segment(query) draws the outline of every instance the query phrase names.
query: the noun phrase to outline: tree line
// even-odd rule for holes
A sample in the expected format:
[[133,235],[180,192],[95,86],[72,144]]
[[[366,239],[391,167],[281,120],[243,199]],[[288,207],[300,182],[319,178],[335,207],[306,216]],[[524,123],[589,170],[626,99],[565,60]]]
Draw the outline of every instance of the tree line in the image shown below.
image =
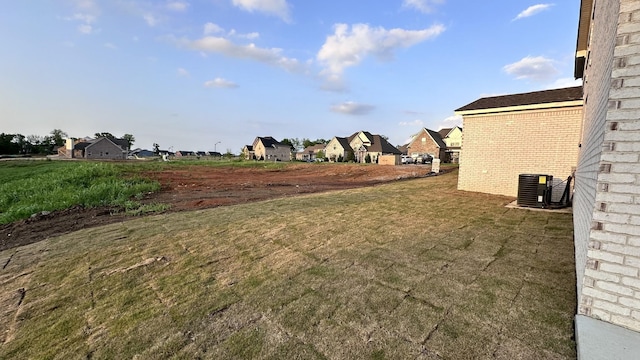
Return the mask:
[[[0,133],[0,154],[5,155],[46,155],[53,154],[57,147],[65,146],[65,142],[68,137],[67,133],[60,129],[54,129],[49,134],[44,136],[38,135],[31,135],[25,136],[21,134],[16,134]],[[124,134],[121,138],[126,140],[128,144],[129,151],[135,140],[134,136],[130,134]],[[95,138],[102,137],[107,137],[111,139],[117,138],[109,132],[94,133]]]
[[311,146],[319,144],[326,144],[330,141],[324,139],[320,139],[312,140],[305,138],[301,139],[297,138],[286,138],[281,141],[281,143],[289,145],[293,150],[298,151]]

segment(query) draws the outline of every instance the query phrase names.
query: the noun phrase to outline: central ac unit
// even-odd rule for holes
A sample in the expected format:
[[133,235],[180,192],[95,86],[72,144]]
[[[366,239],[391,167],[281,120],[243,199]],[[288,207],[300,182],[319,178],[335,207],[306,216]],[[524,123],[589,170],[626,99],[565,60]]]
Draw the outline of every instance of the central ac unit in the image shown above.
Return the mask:
[[541,174],[520,174],[519,177],[517,203],[520,206],[542,208],[548,207],[551,203],[551,187],[553,176]]

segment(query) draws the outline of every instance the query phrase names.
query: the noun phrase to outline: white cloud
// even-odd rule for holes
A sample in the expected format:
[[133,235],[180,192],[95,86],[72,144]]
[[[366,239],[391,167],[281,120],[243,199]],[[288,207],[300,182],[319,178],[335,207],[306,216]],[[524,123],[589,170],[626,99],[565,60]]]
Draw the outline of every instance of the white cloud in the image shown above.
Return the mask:
[[545,88],[549,89],[553,89],[571,87],[580,86],[583,84],[582,79],[575,79],[572,77],[568,77],[570,78],[560,78],[556,80]]
[[204,85],[205,87],[209,87],[209,88],[213,87],[222,88],[237,88],[238,86],[237,84],[222,78],[215,78],[214,80],[210,80],[205,82]]
[[435,6],[444,2],[444,0],[403,0],[403,7],[412,8],[417,10],[423,13],[429,13],[433,11]]
[[408,122],[400,122],[399,125],[401,126],[420,127],[420,128],[424,127],[424,121],[417,119],[416,120]]
[[82,13],[76,13],[72,15],[72,16],[64,18],[64,20],[71,21],[80,21],[89,24],[94,23],[96,20],[96,16],[90,14]]
[[143,19],[144,19],[148,26],[153,27],[158,24],[159,20],[157,17],[151,14],[148,13],[143,15]]
[[214,23],[209,22],[204,25],[204,35],[214,34],[217,33],[224,32],[224,29],[216,24]]
[[393,52],[399,48],[405,48],[415,45],[428,39],[436,37],[445,30],[445,26],[437,24],[422,30],[408,30],[396,28],[388,30],[382,27],[373,28],[366,24],[355,24],[350,27],[346,24],[336,24],[334,27],[335,31],[333,35],[329,35],[317,55],[317,59],[324,68],[321,73],[329,84],[337,85],[342,83],[342,74],[346,68],[357,65],[363,61],[367,56],[372,55],[381,60],[388,60],[393,58]]
[[456,126],[462,127],[463,123],[463,117],[460,115],[451,115],[443,120],[439,126],[437,131],[439,131],[446,128],[452,128]]
[[82,24],[77,26],[77,28],[80,33],[87,34],[91,34],[93,29],[91,25],[87,24]]
[[408,115],[422,115],[425,113],[418,111],[409,110],[405,110],[402,112]]
[[67,21],[78,21],[82,23],[77,26],[77,30],[81,33],[86,34],[90,34],[93,32],[93,28],[92,24],[97,21],[97,17],[94,15],[86,13],[76,13],[71,16],[62,18]]
[[532,6],[531,6],[519,13],[512,21],[513,21],[528,17],[535,15],[543,11],[548,9],[555,4],[537,4]]
[[97,7],[96,2],[92,0],[73,0],[73,2],[76,6],[77,7],[85,9],[93,9]]
[[256,39],[260,37],[260,34],[256,32],[253,32],[245,34],[240,34],[234,29],[233,29],[229,31],[228,36],[233,36],[238,38],[242,38],[252,40]]
[[175,41],[177,44],[193,50],[214,53],[218,53],[229,57],[253,60],[274,66],[282,68],[288,71],[300,71],[303,67],[296,58],[289,58],[282,55],[282,49],[274,48],[261,48],[252,43],[247,45],[238,45],[227,39],[221,37],[207,36],[197,40],[180,39]]
[[290,6],[286,0],[232,0],[233,5],[243,9],[244,10],[251,12],[255,11],[279,17],[286,22],[290,22]]
[[334,112],[351,115],[364,115],[368,114],[375,109],[375,106],[367,104],[356,103],[352,101],[348,101],[341,104],[333,105],[330,109]]
[[167,9],[174,11],[183,12],[181,11],[186,11],[190,4],[184,1],[169,1],[166,5]]
[[188,77],[189,76],[189,72],[186,69],[182,68],[178,68],[177,71],[178,76],[184,77]]
[[114,50],[117,49],[117,46],[112,43],[108,42],[104,44],[104,47]]
[[559,72],[554,65],[555,61],[542,56],[534,57],[527,56],[519,61],[502,67],[505,72],[516,77],[516,79],[527,79],[540,82],[549,80]]

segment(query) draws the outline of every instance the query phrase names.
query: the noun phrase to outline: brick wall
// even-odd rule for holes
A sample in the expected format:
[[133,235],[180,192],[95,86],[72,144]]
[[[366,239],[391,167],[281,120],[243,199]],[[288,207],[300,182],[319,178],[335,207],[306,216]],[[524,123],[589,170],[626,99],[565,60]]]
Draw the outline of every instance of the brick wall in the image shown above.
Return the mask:
[[414,139],[408,146],[408,155],[411,156],[414,154],[420,155],[425,154],[431,154],[435,158],[440,158],[444,157],[444,149],[440,149],[434,141],[430,136],[424,128]]
[[615,36],[616,28],[616,21],[605,20],[615,18],[618,10],[618,1],[596,2],[598,16],[593,19],[593,26],[597,25],[597,31],[591,35],[589,56],[585,68],[585,75],[583,83],[585,102],[583,132],[577,170],[573,205],[574,211],[575,248],[578,302],[581,303],[582,284],[587,262],[587,251],[589,235],[595,203],[595,198],[597,183],[597,177],[604,136],[604,124],[606,115],[614,44],[612,40]]
[[548,174],[564,180],[571,174],[577,163],[578,149],[582,119],[582,106],[540,110],[526,110],[492,114],[472,115],[464,115],[463,120],[464,127],[460,163],[458,189],[517,197],[518,179],[519,174]]
[[85,152],[85,158],[94,159],[106,159],[121,160],[126,158],[126,153],[117,145],[110,141],[105,138],[98,140],[94,143],[86,147]]
[[586,99],[583,144],[580,157],[576,187],[576,205],[574,212],[579,309],[578,313],[613,323],[640,332],[640,85],[640,2],[635,0],[596,1],[595,16],[592,23],[589,58],[585,71],[585,95]]

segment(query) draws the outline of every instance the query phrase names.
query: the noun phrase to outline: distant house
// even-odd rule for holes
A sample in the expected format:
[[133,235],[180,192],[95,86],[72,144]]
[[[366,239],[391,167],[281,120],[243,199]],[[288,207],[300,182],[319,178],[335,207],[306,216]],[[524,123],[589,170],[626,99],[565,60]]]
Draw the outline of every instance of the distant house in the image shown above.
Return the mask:
[[253,149],[253,145],[245,145],[242,150],[242,156],[247,160],[251,160],[255,159],[255,154]]
[[208,156],[215,157],[222,157],[222,154],[220,152],[214,151],[208,151],[204,153]]
[[408,155],[408,145],[409,145],[408,143],[400,146],[397,146],[397,148],[401,153],[403,155]]
[[416,134],[408,145],[407,144],[408,155],[414,157],[425,155],[427,154],[431,156],[435,159],[439,159],[442,161],[447,161],[446,148],[448,148],[438,132],[425,128],[423,128]]
[[324,154],[325,144],[316,144],[311,146],[310,146],[301,151],[297,153],[296,154],[296,160],[303,161],[315,161],[317,156],[319,152],[323,152]]
[[252,145],[255,157],[259,160],[272,161],[291,161],[291,146],[287,144],[281,143],[272,137],[268,136],[269,137],[256,137]]
[[361,131],[356,133],[355,133],[348,138],[350,147],[353,149],[355,156],[357,162],[364,163],[368,154],[372,162],[377,162],[378,156],[385,155],[401,155],[401,151],[389,143],[385,138],[380,135],[374,135],[366,131]]
[[144,149],[138,148],[137,149],[131,150],[128,155],[129,156],[138,158],[147,157],[153,157],[157,155],[152,151]]
[[192,156],[196,156],[196,153],[192,151],[188,151],[180,150],[175,153],[176,158],[177,157],[183,157]]
[[438,131],[439,134],[446,146],[446,158],[445,162],[459,163],[459,159],[460,155],[462,139],[462,128],[456,126],[452,128],[445,128]]
[[481,98],[454,111],[463,117],[464,131],[460,160],[458,188],[462,190],[482,192],[517,197],[519,174],[538,174],[551,175],[555,178],[563,180],[571,175],[577,164],[583,113],[582,87],[567,88]]
[[64,150],[60,149],[58,153],[68,158],[81,158],[90,159],[113,160],[125,160],[127,155],[128,142],[123,139],[118,139],[103,137],[95,139],[90,139],[86,138],[82,139],[67,139]]
[[334,162],[340,159],[346,159],[349,152],[353,152],[353,150],[349,144],[348,138],[344,137],[333,137],[327,144],[325,147],[325,155],[329,160]]

